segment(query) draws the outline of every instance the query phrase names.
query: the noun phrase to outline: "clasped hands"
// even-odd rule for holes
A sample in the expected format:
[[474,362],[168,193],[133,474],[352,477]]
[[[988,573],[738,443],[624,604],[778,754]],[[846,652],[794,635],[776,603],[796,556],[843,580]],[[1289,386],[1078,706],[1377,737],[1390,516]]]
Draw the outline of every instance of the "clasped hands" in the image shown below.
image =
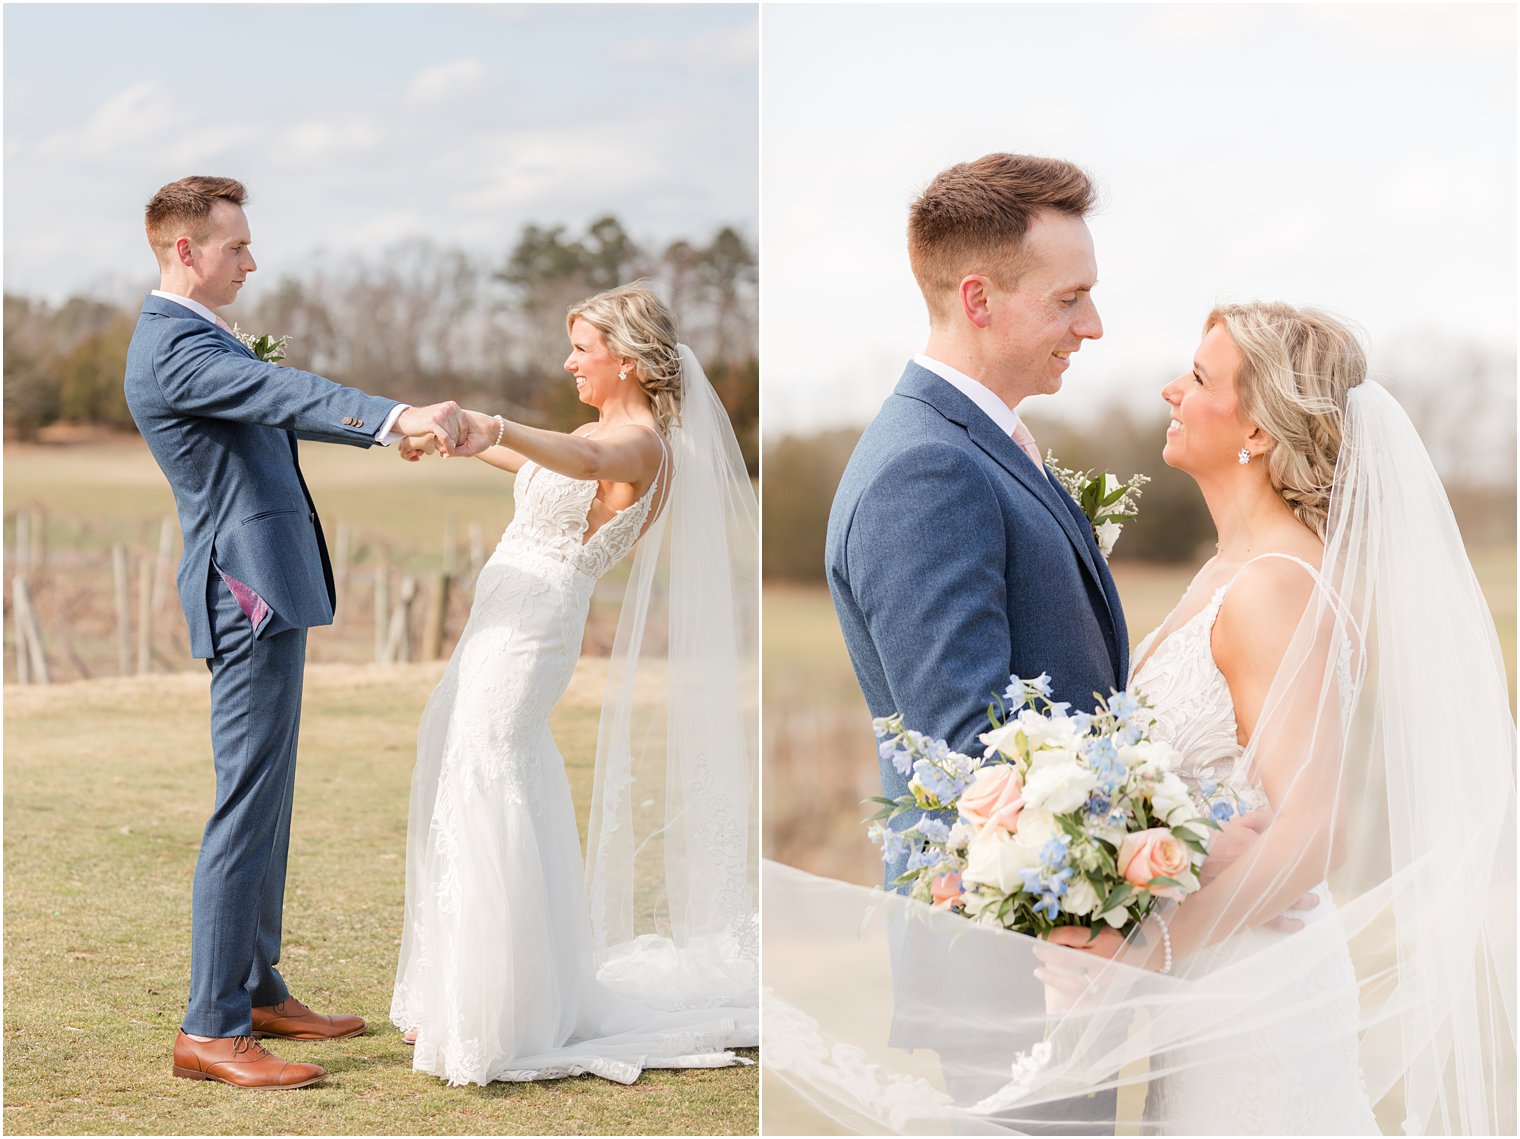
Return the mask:
[[477,455],[493,445],[499,431],[496,417],[461,408],[454,400],[432,405],[407,407],[393,424],[393,430],[403,436],[397,448],[403,460],[415,462],[428,453],[462,457]]

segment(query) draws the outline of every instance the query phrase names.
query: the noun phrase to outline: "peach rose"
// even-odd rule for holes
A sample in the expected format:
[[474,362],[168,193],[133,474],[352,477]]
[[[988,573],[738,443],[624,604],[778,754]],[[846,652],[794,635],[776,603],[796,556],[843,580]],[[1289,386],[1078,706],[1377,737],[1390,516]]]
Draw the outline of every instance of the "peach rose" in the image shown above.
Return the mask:
[[959,814],[969,821],[978,833],[989,826],[995,826],[1009,832],[1015,830],[1022,807],[1023,779],[1015,765],[998,763],[985,766],[980,769],[971,785],[963,792],[958,801]]
[[948,910],[962,899],[961,875],[956,872],[936,877],[931,884],[931,892],[934,900],[932,909]]
[[[1192,869],[1187,848],[1166,828],[1153,828],[1126,835],[1118,855],[1118,867],[1125,880],[1137,888],[1146,888],[1146,884],[1154,877],[1168,877],[1183,882]],[[1151,892],[1155,895],[1181,901],[1186,891],[1172,887],[1158,887]]]

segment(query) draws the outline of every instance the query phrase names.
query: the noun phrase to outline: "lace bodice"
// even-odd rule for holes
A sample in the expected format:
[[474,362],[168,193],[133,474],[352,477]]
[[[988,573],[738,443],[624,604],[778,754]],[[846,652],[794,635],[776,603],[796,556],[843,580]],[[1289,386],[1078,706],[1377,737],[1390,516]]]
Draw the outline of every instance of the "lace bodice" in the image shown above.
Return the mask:
[[[1157,719],[1152,737],[1172,744],[1184,758],[1178,774],[1194,788],[1207,783],[1232,787],[1246,809],[1266,803],[1260,789],[1242,768],[1243,749],[1238,741],[1238,727],[1229,686],[1212,655],[1211,632],[1227,592],[1241,574],[1256,558],[1243,564],[1236,574],[1215,590],[1206,606],[1172,631],[1151,651],[1152,644],[1171,616],[1142,640],[1132,657],[1141,664],[1131,674],[1129,687],[1146,697]],[[1291,555],[1271,553],[1260,556],[1282,558],[1298,564],[1319,582],[1319,574],[1309,563]],[[1344,696],[1348,680],[1344,660],[1339,662]]]
[[501,546],[508,550],[542,554],[564,562],[593,580],[599,578],[631,551],[645,527],[665,472],[664,444],[662,439],[662,460],[655,478],[641,498],[617,513],[587,539],[588,514],[598,485],[596,481],[574,479],[528,461],[518,472],[514,489],[515,515],[501,538]]

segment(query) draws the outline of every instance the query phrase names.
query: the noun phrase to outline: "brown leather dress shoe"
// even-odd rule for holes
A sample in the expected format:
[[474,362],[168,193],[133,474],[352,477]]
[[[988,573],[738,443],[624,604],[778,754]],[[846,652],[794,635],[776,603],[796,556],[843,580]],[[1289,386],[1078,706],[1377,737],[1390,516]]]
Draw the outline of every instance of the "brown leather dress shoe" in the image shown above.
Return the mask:
[[260,1006],[252,1008],[252,1028],[254,1037],[274,1037],[293,1040],[311,1041],[343,1039],[358,1035],[365,1030],[366,1023],[361,1017],[350,1015],[324,1015],[313,1012],[292,996],[273,1006]]
[[189,1079],[221,1081],[235,1086],[262,1090],[306,1087],[325,1078],[327,1072],[318,1065],[283,1061],[265,1049],[249,1036],[218,1038],[203,1042],[191,1038],[181,1030],[177,1037],[173,1052],[173,1075]]

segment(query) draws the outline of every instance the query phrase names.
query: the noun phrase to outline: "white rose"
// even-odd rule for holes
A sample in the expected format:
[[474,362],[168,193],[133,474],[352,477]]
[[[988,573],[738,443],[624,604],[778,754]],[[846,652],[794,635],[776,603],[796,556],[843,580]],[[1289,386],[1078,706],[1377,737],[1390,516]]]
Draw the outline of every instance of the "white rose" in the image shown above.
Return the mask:
[[1068,748],[1075,747],[1078,737],[1071,717],[1049,717],[1030,709],[1024,709],[1018,716],[1018,722],[1025,734],[1031,751],[1044,747]]
[[987,746],[989,753],[998,752],[1010,759],[1019,760],[1023,758],[1015,738],[1024,729],[1018,720],[1011,720],[1000,727],[981,734],[978,739]]
[[1152,793],[1153,816],[1170,826],[1175,826],[1200,817],[1200,813],[1185,784],[1175,773],[1168,771],[1158,781]]
[[1102,554],[1106,560],[1110,556],[1116,542],[1122,531],[1122,525],[1113,521],[1106,521],[1095,527],[1095,538]]
[[1159,778],[1176,767],[1181,758],[1178,752],[1167,743],[1156,741],[1143,741],[1118,748],[1117,757],[1132,773],[1142,778]]
[[1014,839],[1021,845],[1033,848],[1037,853],[1049,840],[1061,833],[1053,814],[1047,809],[1027,807],[1021,812]]
[[1042,808],[1054,814],[1060,814],[1076,810],[1084,804],[1096,785],[1096,777],[1093,772],[1074,762],[1036,766],[1026,778],[1022,797],[1027,808]]
[[1027,846],[999,828],[988,827],[973,838],[967,848],[967,866],[962,875],[962,882],[992,886],[1005,895],[1023,888],[1022,871],[1037,867],[1040,861],[1038,847]]
[[1069,881],[1066,894],[1061,900],[1061,909],[1068,913],[1079,916],[1087,915],[1098,907],[1100,900],[1096,890],[1085,877],[1075,876]]

